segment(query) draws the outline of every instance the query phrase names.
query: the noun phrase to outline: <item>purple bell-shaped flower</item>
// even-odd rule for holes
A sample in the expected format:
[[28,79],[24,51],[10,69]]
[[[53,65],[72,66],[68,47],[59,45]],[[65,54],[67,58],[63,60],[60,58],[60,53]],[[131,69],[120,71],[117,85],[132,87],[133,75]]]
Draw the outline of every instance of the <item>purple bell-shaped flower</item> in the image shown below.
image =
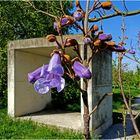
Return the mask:
[[30,82],[34,83],[34,87],[35,91],[41,94],[44,94],[49,92],[51,88],[57,88],[57,91],[60,92],[62,91],[65,85],[65,81],[62,77],[64,74],[64,70],[61,64],[61,59],[59,53],[54,53],[48,65],[44,65],[40,68],[31,73],[28,74],[28,78],[29,82]]
[[102,33],[104,34],[99,34],[99,35],[98,39],[102,41],[108,41],[112,40],[112,35],[110,34],[106,34]]
[[73,65],[73,69],[75,73],[75,76],[80,76],[78,77],[83,78],[90,79],[92,75],[89,69],[82,64],[78,61],[76,61],[78,60],[74,61]]
[[115,45],[114,46],[115,50],[113,51],[120,52],[125,52],[126,50],[123,46]]
[[[40,77],[41,73],[42,67],[39,68],[32,72],[28,73],[28,81],[31,83],[33,83],[41,77],[41,75]],[[48,68],[48,65],[44,65],[43,68],[44,66],[44,71],[46,72]]]

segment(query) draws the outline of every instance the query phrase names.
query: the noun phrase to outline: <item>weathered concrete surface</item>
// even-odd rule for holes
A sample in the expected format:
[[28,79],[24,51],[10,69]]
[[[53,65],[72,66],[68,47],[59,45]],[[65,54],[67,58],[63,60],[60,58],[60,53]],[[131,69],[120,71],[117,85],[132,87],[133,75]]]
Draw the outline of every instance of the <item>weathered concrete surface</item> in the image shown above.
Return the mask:
[[[93,100],[91,101],[90,106],[94,107],[102,97],[105,93],[112,93],[112,52],[110,51],[104,51],[106,52],[102,52],[94,56],[92,69],[93,77],[91,84],[91,89],[89,87],[89,93],[91,93],[90,90],[92,89],[92,94],[90,98],[92,97]],[[96,134],[100,134],[110,126],[112,125],[112,96],[107,96],[102,102],[99,107],[96,111],[92,116],[92,120],[91,123],[92,127],[92,131],[96,130],[95,131]],[[90,108],[91,110],[93,109],[91,108]]]
[[[92,79],[89,80],[88,91],[88,99],[90,113],[92,110],[99,101],[103,96],[104,94],[108,93],[112,93],[112,53],[109,51],[104,51],[106,52],[101,52],[95,55],[92,62],[90,64],[90,69],[92,72]],[[107,96],[102,102],[98,108],[92,115],[90,121],[90,131],[98,135],[99,135],[105,131],[108,127],[112,125],[112,96]],[[88,56],[89,58],[91,52],[89,49],[88,52]],[[84,113],[83,108],[81,106],[82,112],[81,110],[82,114]],[[83,87],[83,80],[81,83],[81,87]],[[80,103],[83,107],[83,102]],[[81,100],[82,101],[82,98]],[[83,124],[83,121],[82,122]]]
[[30,114],[27,116],[20,117],[18,118],[25,119],[30,119],[37,122],[41,123],[55,126],[59,127],[72,129],[76,130],[80,130],[80,131],[82,130],[81,123],[81,116],[80,112],[72,112],[56,111],[49,111],[45,110],[47,111],[37,112],[39,113]]
[[47,104],[51,101],[51,94],[40,95],[34,91],[33,85],[28,83],[27,78],[27,74],[32,71],[41,66],[42,66],[43,62],[45,65],[49,60],[48,58],[43,56],[30,53],[28,53],[17,50],[11,50],[12,53],[14,51],[14,55],[10,55],[9,57],[10,63],[8,69],[8,93],[8,113],[12,116],[18,116],[29,113],[39,111],[45,108]]

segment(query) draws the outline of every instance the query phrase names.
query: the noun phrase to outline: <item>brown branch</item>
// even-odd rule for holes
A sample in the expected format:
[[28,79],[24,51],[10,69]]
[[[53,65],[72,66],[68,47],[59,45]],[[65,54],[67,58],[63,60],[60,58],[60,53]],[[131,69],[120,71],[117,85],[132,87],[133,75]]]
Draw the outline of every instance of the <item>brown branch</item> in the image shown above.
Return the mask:
[[130,56],[124,55],[126,57],[133,61],[134,61],[140,64],[140,60],[139,62],[137,59],[129,57]]
[[110,96],[114,94],[112,93],[107,93],[102,96],[102,97],[98,102],[90,113],[89,116],[93,115],[91,114],[94,113],[102,102],[106,96]]
[[83,32],[83,35],[85,35],[85,33],[83,27],[82,27],[76,22],[73,24]]
[[125,96],[122,82],[121,73],[122,60],[123,59],[119,58],[119,81],[121,92],[123,99],[123,100],[128,111],[130,115],[130,118],[132,122],[134,129],[136,133],[140,140],[140,134],[137,126],[131,109],[129,106]]
[[99,2],[97,4],[96,0],[95,0],[93,4],[91,9],[89,10],[88,14],[89,14],[98,6]]
[[97,22],[103,19],[106,19],[118,16],[132,16],[138,14],[140,14],[140,10],[134,10],[136,11],[128,12],[119,12],[112,14],[104,16],[97,18],[91,18],[87,21],[92,22]]
[[134,118],[136,121],[137,117],[139,117],[140,113],[139,111]]

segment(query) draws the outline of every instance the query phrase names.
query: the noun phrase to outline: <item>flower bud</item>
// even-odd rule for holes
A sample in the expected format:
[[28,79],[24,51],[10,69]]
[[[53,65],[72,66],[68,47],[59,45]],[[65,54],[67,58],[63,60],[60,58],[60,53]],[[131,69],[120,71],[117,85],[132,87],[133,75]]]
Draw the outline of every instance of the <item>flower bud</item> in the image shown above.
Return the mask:
[[123,47],[124,46],[114,45],[114,49],[116,50],[113,51],[120,52],[125,52],[127,50]]
[[75,76],[77,76],[81,78],[84,78],[89,79],[93,76],[92,75],[88,67],[84,66],[83,64],[76,60],[75,60],[72,67],[75,73]]
[[56,36],[52,34],[49,35],[45,38],[47,38],[49,42],[55,42],[56,40]]
[[106,44],[110,46],[113,46],[117,43],[113,42],[106,42]]
[[96,47],[100,47],[102,44],[101,40],[96,40],[94,43],[95,48]]
[[101,8],[102,8],[106,10],[110,10],[112,6],[112,2],[106,1],[108,2],[102,2],[101,4]]
[[95,32],[99,30],[97,29],[99,29],[97,25],[94,25],[90,28],[92,29],[90,30]]
[[81,9],[77,8],[78,9],[74,12],[73,16],[76,21],[80,21],[84,18],[85,14]]
[[75,5],[76,7],[80,6],[80,4],[79,0],[76,0]]
[[84,43],[85,44],[90,44],[92,41],[90,37],[84,37],[84,41],[83,39]]
[[64,54],[64,60],[65,62],[69,62],[70,60],[70,56],[66,54]]
[[64,15],[64,16],[61,20],[61,24],[62,26],[72,24],[74,23],[74,18],[72,16]]
[[65,43],[65,47],[68,47],[77,45],[78,43],[76,40],[76,39],[67,38]]
[[72,16],[64,15],[63,19],[62,17],[60,21],[54,22],[54,26],[53,26],[56,31],[58,28],[58,26],[62,26],[69,25],[74,23],[74,18]]
[[104,34],[99,34],[99,35],[98,39],[102,41],[108,41],[112,40],[112,35],[110,34],[106,34],[102,33]]

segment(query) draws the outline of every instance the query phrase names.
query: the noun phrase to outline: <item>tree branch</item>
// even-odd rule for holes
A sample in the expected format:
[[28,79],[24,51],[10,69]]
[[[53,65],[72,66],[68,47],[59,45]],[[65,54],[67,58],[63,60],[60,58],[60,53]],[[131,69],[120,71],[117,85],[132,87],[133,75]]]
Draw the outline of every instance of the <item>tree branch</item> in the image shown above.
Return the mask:
[[105,19],[106,19],[118,16],[132,16],[138,14],[140,14],[140,10],[134,10],[136,11],[126,12],[119,12],[112,14],[104,16],[97,18],[91,18],[87,21],[92,22],[97,22],[101,20],[102,18],[102,20]]
[[93,114],[102,102],[106,96],[110,96],[114,93],[107,93],[103,95],[101,99],[100,99],[96,105],[90,113],[89,116],[92,115],[92,112]]
[[37,12],[42,13],[54,18],[58,18],[57,17],[49,13],[36,8],[34,4],[29,1],[28,2]]
[[138,137],[139,139],[140,137],[140,133],[136,124],[132,111],[130,107],[129,106],[124,93],[123,82],[122,84],[121,72],[122,60],[123,59],[119,58],[119,63],[118,61],[119,65],[119,80],[120,88],[123,100],[128,111],[130,115],[130,118],[132,122],[134,129]]
[[139,62],[137,59],[129,57],[130,56],[124,55],[126,57],[133,61],[138,62],[136,63],[140,64],[140,60]]

